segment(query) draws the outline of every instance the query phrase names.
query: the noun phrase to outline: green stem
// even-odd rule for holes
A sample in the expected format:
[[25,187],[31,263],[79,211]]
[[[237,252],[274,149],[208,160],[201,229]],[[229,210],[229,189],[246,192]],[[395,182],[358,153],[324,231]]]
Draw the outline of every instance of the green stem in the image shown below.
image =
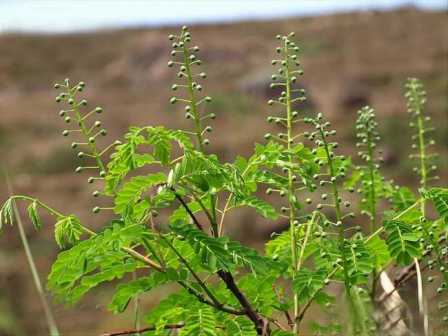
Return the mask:
[[90,137],[89,131],[81,115],[77,101],[74,99],[76,98],[72,90],[67,86],[67,93],[73,101],[73,110],[75,113],[76,118],[82,134],[85,138],[91,151],[91,155],[95,156],[95,161],[97,162],[100,172],[103,171],[105,172],[105,166],[101,159],[95,140],[93,143],[89,141],[89,135]]
[[[293,141],[292,130],[292,120],[291,87],[291,79],[289,53],[288,40],[286,37],[283,42],[283,50],[285,62],[285,75],[286,97],[287,145],[288,159],[291,167],[293,162],[291,154],[291,145]],[[289,208],[289,215],[290,239],[290,244],[292,263],[292,279],[294,280],[298,271],[298,266],[297,245],[295,227],[295,205],[291,200],[294,195],[293,173],[291,169],[288,169],[288,186]],[[298,294],[294,292],[293,299],[294,303],[293,324],[293,333],[298,334],[298,325],[299,305]]]
[[191,69],[191,65],[189,55],[190,57],[190,53],[186,43],[184,40],[183,50],[185,70],[187,77],[187,87],[189,95],[191,112],[192,113],[195,125],[195,133],[197,138],[199,150],[203,152],[205,151],[202,134],[202,127],[199,113],[197,107],[197,99],[196,95],[194,91],[193,82],[193,75]]
[[300,271],[302,265],[306,246],[307,246],[310,235],[311,237],[312,229],[313,227],[318,213],[317,212],[313,212],[311,220],[308,223],[303,243],[301,247],[300,254],[298,260],[297,271]]
[[[375,181],[374,151],[371,131],[368,130],[368,124],[367,126],[367,137],[368,159],[368,169],[371,187],[370,185],[370,213],[371,217],[369,230],[371,234],[376,228],[377,224],[376,202]],[[370,294],[371,298],[374,299],[376,294],[377,280],[377,272],[376,267],[372,273],[372,280]]]
[[370,192],[370,211],[371,215],[370,228],[370,232],[374,231],[376,227],[377,218],[376,207],[376,203],[375,180],[375,175],[374,156],[373,149],[372,134],[367,130],[368,154],[368,168],[370,181],[371,185]]
[[64,217],[64,215],[42,202],[36,198],[34,198],[24,195],[15,195],[10,197],[11,200],[26,200],[28,201],[37,203],[39,206],[45,209],[51,214],[57,217]]
[[[336,181],[330,181],[332,186],[334,206],[335,209],[336,221],[339,222],[339,246],[344,267],[343,266],[345,288],[346,288],[347,295],[351,298],[351,294],[350,290],[351,286],[347,268],[347,259],[345,255],[344,248],[344,244],[345,240],[344,235],[344,228],[342,224],[342,215],[340,207],[339,192],[337,186]],[[333,160],[330,154],[328,143],[322,126],[320,126],[319,130],[323,143],[326,156],[328,162],[330,177],[331,180],[336,179],[336,173]]]
[[[18,228],[20,237],[25,253],[30,269],[36,289],[38,293],[44,312],[48,328],[51,336],[59,336],[60,334],[54,317],[49,303],[47,300],[39,275],[25,231],[23,225],[20,214],[18,210],[15,202],[13,200],[12,205]],[[10,195],[12,193],[12,186],[7,174],[6,174],[6,180]],[[11,196],[11,199],[14,199],[14,196]]]
[[[426,143],[423,117],[421,110],[416,110],[417,119],[418,137],[419,143],[420,173],[420,185],[422,189],[426,189],[428,180],[427,164]],[[438,267],[445,267],[442,257],[442,252],[440,248],[439,244],[429,233],[424,224],[423,225],[423,232],[428,240],[430,241],[435,253]],[[427,217],[426,216],[426,200],[422,197],[421,204],[421,213],[423,218]],[[443,276],[445,282],[448,282],[448,273],[442,272]]]

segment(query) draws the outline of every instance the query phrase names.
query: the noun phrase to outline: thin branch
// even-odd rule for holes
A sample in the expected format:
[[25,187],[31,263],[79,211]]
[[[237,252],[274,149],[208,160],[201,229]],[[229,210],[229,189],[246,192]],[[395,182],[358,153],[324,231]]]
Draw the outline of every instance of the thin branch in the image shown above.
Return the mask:
[[262,318],[258,314],[252,307],[250,303],[245,296],[240,290],[236,284],[232,274],[229,271],[219,270],[217,273],[224,282],[226,286],[233,294],[239,302],[244,309],[246,314],[256,327],[258,334],[262,334],[263,328],[264,323]]
[[217,308],[223,306],[223,305],[215,296],[200,277],[197,275],[188,262],[167,239],[162,236],[161,237],[168,245],[176,255],[189,271],[195,279],[199,285],[213,302]]
[[180,285],[191,294],[196,297],[199,301],[212,307],[219,310],[230,314],[237,315],[246,315],[246,312],[243,310],[237,310],[232,307],[225,305],[217,306],[211,301],[207,299],[198,292],[183,281],[178,281],[179,286]]
[[[150,326],[142,329],[130,330],[129,330],[114,332],[107,332],[102,334],[102,336],[114,336],[131,335],[143,333],[148,331],[152,331],[156,330],[156,326]],[[164,326],[164,329],[171,330],[184,328],[185,324],[181,322],[181,323],[172,324],[168,324]]]
[[[259,335],[263,334],[264,321],[254,309],[248,300],[238,287],[231,273],[223,270],[218,270],[217,274],[224,282],[229,291],[232,292],[235,297],[240,303],[249,319],[253,322],[256,328]],[[188,206],[172,187],[171,189],[176,197],[181,203],[193,221],[200,230],[203,231],[203,227]]]
[[170,189],[172,191],[176,198],[181,204],[187,212],[199,230],[203,231],[203,227],[202,226],[196,218],[191,210],[182,198],[176,191],[172,186]]

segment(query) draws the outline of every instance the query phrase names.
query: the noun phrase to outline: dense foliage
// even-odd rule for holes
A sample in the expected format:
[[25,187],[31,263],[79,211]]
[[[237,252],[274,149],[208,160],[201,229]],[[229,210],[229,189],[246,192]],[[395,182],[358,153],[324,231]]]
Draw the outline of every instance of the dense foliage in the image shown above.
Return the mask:
[[[406,85],[406,97],[411,118],[410,127],[415,129],[412,159],[416,160],[415,170],[421,182],[417,192],[388,180],[381,173],[381,157],[377,145],[380,140],[374,110],[369,107],[361,108],[355,125],[359,151],[357,157],[350,158],[339,153],[336,132],[322,114],[309,116],[296,109],[306,98],[304,90],[300,88],[300,77],[303,73],[299,60],[300,48],[292,41],[293,35],[278,36],[279,46],[272,64],[278,70],[272,77],[272,87],[282,87],[281,95],[268,102],[276,112],[266,120],[275,125],[276,132],[266,134],[264,144],[257,144],[251,157],[238,156],[233,163],[223,162],[207,150],[211,128],[206,123],[216,117],[204,108],[212,99],[203,94],[202,80],[208,76],[196,69],[201,65],[198,47],[192,45],[190,32],[185,26],[178,35],[171,35],[173,59],[167,65],[175,69],[179,82],[170,87],[177,95],[170,102],[185,105],[185,117],[192,121],[190,130],[174,130],[159,126],[131,127],[121,142],[117,141],[105,148],[99,148],[96,138],[107,135],[100,121],[90,122],[93,115],[103,112],[102,108],[87,109],[87,101],[80,97],[86,85],[82,82],[73,85],[68,79],[54,87],[60,91],[55,101],[66,105],[59,115],[77,128],[62,131],[64,136],[76,136],[72,146],[87,163],[75,172],[94,171],[88,182],[99,186],[92,196],[108,198],[113,204],[109,207],[94,206],[93,212],[110,211],[112,219],[96,233],[73,214],[63,214],[32,197],[17,194],[8,199],[1,208],[0,225],[14,222],[14,201],[28,204],[28,214],[37,230],[42,226],[40,212],[46,211],[55,217],[55,239],[61,250],[48,277],[48,288],[61,302],[76,303],[89,291],[105,282],[114,281],[119,283],[108,308],[114,313],[121,313],[140,296],[166,284],[176,284],[180,290],[162,300],[156,308],[145,313],[146,328],[113,334],[168,335],[383,335],[408,335],[416,320],[421,320],[425,334],[446,335],[448,316],[448,303],[443,296],[448,287],[447,251],[448,187],[433,187],[435,166],[432,159],[429,117],[425,115],[426,94],[418,79],[409,79]],[[247,207],[271,221],[287,221],[289,229],[271,237],[262,254],[226,236],[227,214],[238,207]],[[415,276],[418,280],[416,294],[419,299],[420,317],[409,316],[399,292],[400,286]],[[320,306],[328,323],[304,325],[308,310],[313,305]],[[423,292],[423,281],[437,282],[437,304],[428,305],[427,300],[432,294]],[[282,204],[279,208],[266,200],[260,191],[281,196]],[[355,226],[351,218],[356,217],[365,225]],[[391,269],[402,269],[393,279]],[[110,160],[104,159],[111,150]]]

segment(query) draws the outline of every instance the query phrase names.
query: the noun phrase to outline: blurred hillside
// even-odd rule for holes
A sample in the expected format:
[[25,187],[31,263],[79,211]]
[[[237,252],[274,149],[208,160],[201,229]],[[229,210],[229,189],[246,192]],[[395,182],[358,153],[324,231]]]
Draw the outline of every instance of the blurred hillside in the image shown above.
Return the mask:
[[[402,95],[404,81],[411,76],[419,77],[426,84],[429,98],[428,111],[438,128],[435,135],[441,157],[441,176],[446,182],[448,166],[446,160],[448,152],[448,22],[446,12],[421,12],[410,8],[392,12],[371,12],[267,22],[238,23],[229,25],[199,26],[191,29],[195,43],[201,47],[200,56],[204,63],[203,70],[209,74],[203,90],[215,99],[209,108],[218,115],[211,138],[210,151],[218,152],[223,160],[232,160],[236,154],[249,155],[255,142],[263,142],[263,136],[272,126],[264,122],[270,111],[265,102],[270,96],[269,82],[272,69],[270,63],[276,45],[275,34],[295,31],[303,50],[302,61],[305,71],[302,84],[308,91],[309,100],[306,110],[323,112],[335,125],[343,152],[353,153],[354,123],[358,107],[369,103],[377,110],[382,131],[388,177],[415,183],[407,158],[410,150],[410,134],[407,128],[408,120]],[[66,213],[76,213],[83,220],[88,218],[93,202],[89,196],[92,189],[86,182],[87,176],[74,175],[73,170],[78,164],[68,140],[60,135],[65,123],[57,115],[58,107],[54,102],[53,83],[68,77],[75,81],[83,80],[87,83],[86,96],[92,106],[104,106],[104,123],[109,132],[108,141],[118,138],[130,125],[159,124],[175,127],[188,125],[181,111],[169,104],[170,86],[176,79],[172,70],[167,67],[170,49],[167,35],[176,29],[165,29],[138,29],[52,36],[42,35],[0,35],[0,149],[2,160],[0,165],[8,169],[16,192],[35,195]],[[0,335],[46,335],[43,315],[28,270],[16,229],[7,228],[0,237]],[[132,323],[125,317],[114,318],[106,313],[107,289],[82,301],[79,307],[72,310],[56,305],[56,315],[64,336],[91,335]],[[29,236],[42,275],[46,274],[57,251],[49,227],[37,234],[29,227]],[[239,213],[234,217],[237,226],[247,223],[234,236],[244,240],[250,232],[253,243],[264,238],[273,228],[263,227],[263,222],[251,213]],[[7,191],[1,181],[0,200],[6,200]]]

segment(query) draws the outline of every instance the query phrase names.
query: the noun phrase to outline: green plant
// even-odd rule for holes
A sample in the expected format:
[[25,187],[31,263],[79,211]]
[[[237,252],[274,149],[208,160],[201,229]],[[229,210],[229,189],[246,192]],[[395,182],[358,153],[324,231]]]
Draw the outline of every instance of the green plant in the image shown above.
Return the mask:
[[[193,122],[190,130],[174,130],[159,126],[131,127],[123,139],[103,149],[97,145],[97,138],[107,134],[100,121],[90,122],[92,116],[103,111],[99,106],[86,112],[87,101],[78,97],[85,88],[84,82],[72,85],[68,79],[54,86],[62,91],[55,100],[68,106],[58,114],[68,123],[74,122],[79,128],[63,131],[63,135],[80,135],[72,146],[87,163],[75,172],[93,171],[88,183],[102,184],[102,189],[93,192],[93,196],[108,199],[112,204],[108,207],[95,206],[92,212],[109,211],[112,219],[96,232],[84,224],[73,214],[65,215],[35,198],[23,195],[12,196],[3,205],[0,215],[0,224],[14,223],[13,205],[15,201],[27,203],[29,217],[37,229],[41,228],[40,212],[45,211],[55,217],[55,241],[62,248],[48,278],[48,287],[57,298],[68,303],[76,303],[87,292],[105,282],[119,281],[108,309],[115,313],[125,312],[130,302],[158,287],[170,283],[178,284],[180,291],[170,295],[144,317],[148,327],[108,335],[142,334],[149,335],[308,335],[305,318],[311,305],[319,305],[324,313],[332,310],[333,319],[326,324],[312,323],[308,332],[314,335],[373,335],[390,332],[381,320],[372,318],[375,309],[382,309],[381,303],[416,273],[420,280],[423,269],[436,267],[440,293],[447,289],[446,242],[448,215],[448,188],[429,186],[430,174],[434,169],[429,161],[427,130],[423,110],[425,97],[421,84],[415,79],[408,81],[408,105],[417,129],[418,169],[422,185],[417,193],[389,182],[381,175],[376,146],[379,138],[373,109],[366,107],[360,111],[356,126],[360,150],[358,164],[337,152],[336,132],[320,113],[315,117],[306,117],[292,108],[305,99],[305,93],[298,85],[302,72],[298,55],[300,48],[292,41],[293,35],[279,36],[278,59],[271,61],[278,69],[272,85],[284,88],[280,96],[268,102],[279,107],[280,114],[268,117],[268,121],[284,127],[279,134],[266,134],[267,144],[256,144],[254,154],[247,158],[239,156],[231,163],[224,163],[206,149],[212,127],[204,124],[216,115],[201,108],[213,99],[202,94],[203,87],[200,81],[208,76],[196,70],[201,64],[198,47],[192,46],[190,32],[185,26],[178,35],[170,35],[173,49],[168,66],[176,68],[179,81],[170,88],[178,94],[169,101],[183,104],[186,118]],[[248,207],[270,220],[286,219],[290,229],[272,237],[266,244],[264,255],[226,236],[227,213],[238,207]],[[390,274],[393,263],[404,270],[404,275],[395,281],[394,290],[384,293],[379,279]],[[279,194],[285,201],[279,209],[261,198],[258,190]],[[355,226],[352,219],[357,213],[366,225]],[[437,216],[427,212],[428,203],[434,204]],[[346,300],[335,300],[340,287]],[[109,150],[113,150],[108,161],[103,158]],[[447,305],[442,299],[440,305],[442,311]],[[334,312],[336,304],[344,309]],[[358,190],[360,197],[350,193]],[[148,166],[153,173],[145,173]]]

